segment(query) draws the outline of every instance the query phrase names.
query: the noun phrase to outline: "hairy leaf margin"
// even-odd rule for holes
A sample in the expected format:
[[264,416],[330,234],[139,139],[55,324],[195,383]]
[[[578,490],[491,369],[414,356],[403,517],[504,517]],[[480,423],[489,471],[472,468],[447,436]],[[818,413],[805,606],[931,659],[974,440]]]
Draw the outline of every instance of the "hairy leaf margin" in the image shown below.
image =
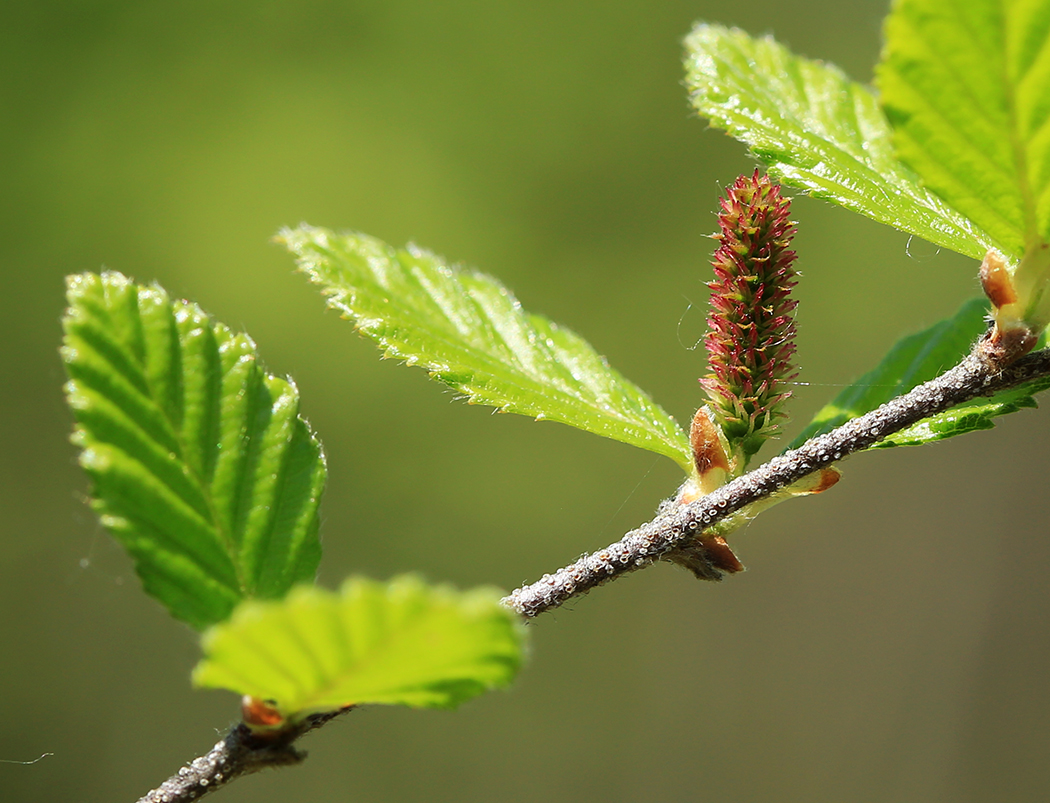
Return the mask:
[[741,30],[700,23],[686,39],[686,81],[694,108],[714,126],[743,142],[777,180],[934,243],[979,260],[994,244],[991,236],[923,187],[917,175],[894,156],[890,127],[871,89],[847,78],[837,67],[797,56],[771,38],[754,39]]
[[375,238],[359,233],[335,234],[327,229],[304,226],[282,231],[278,238],[295,256],[300,270],[319,287],[329,303],[392,357],[426,369],[430,375],[463,395],[469,403],[490,405],[500,410],[558,422],[668,456],[689,473],[692,454],[684,431],[645,392],[619,374],[583,338],[541,316],[527,313],[508,289],[489,276],[452,267],[434,254],[413,246],[398,250]]
[[73,442],[81,449],[80,462],[93,481],[93,505],[105,526],[130,553],[145,590],[165,605],[172,615],[200,630],[226,618],[238,602],[249,597],[278,598],[296,583],[312,580],[319,561],[318,508],[326,474],[322,447],[299,414],[299,394],[293,383],[267,373],[250,338],[214,321],[195,304],[171,300],[163,288],[140,286],[117,272],[69,276],[62,355],[69,378],[65,392],[76,421]]

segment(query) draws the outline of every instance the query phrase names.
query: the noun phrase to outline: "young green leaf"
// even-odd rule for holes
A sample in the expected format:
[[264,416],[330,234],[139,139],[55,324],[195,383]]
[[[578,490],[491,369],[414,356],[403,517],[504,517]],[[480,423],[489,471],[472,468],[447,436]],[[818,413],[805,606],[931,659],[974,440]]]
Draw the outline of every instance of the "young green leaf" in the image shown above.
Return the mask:
[[436,708],[453,707],[486,690],[508,685],[521,666],[525,631],[517,616],[499,603],[500,592],[485,587],[461,593],[448,586],[429,586],[414,576],[403,576],[385,584],[357,577],[346,582],[338,594],[315,587],[298,587],[280,602],[246,602],[237,609],[229,621],[210,630],[202,640],[206,656],[193,672],[194,685],[221,688],[275,702],[287,719],[357,704],[377,703]]
[[146,591],[163,603],[174,616],[201,630],[226,618],[237,603],[248,597],[281,597],[294,583],[312,580],[320,557],[317,510],[326,475],[321,446],[298,413],[299,399],[295,385],[266,373],[257,356],[254,342],[211,319],[194,304],[171,300],[162,288],[140,286],[115,272],[69,276],[62,355],[69,377],[65,392],[78,424],[72,440],[81,448],[80,462],[93,480],[93,505],[105,525],[131,554]]
[[739,30],[701,23],[687,39],[686,73],[693,106],[714,125],[745,143],[778,181],[834,202],[886,224],[980,260],[993,243],[983,231],[922,186],[915,174],[896,158],[892,149],[890,128],[870,88],[851,81],[835,67],[796,56],[770,38],[754,39]]
[[949,3],[942,0],[898,0],[887,21],[885,52],[877,73],[883,106],[894,128],[894,140],[901,158],[920,176],[926,186],[989,233],[1000,250],[1017,258],[1035,240],[1050,241],[1050,3],[1045,0],[968,0],[964,3]]
[[[813,420],[788,448],[796,448],[810,438],[826,433],[850,420],[866,413],[921,384],[934,378],[959,362],[986,328],[985,315],[989,303],[983,299],[973,299],[962,306],[955,315],[921,332],[901,339],[877,366],[843,391],[830,403],[819,411]],[[926,419],[881,441],[875,448],[903,445],[918,445],[994,426],[992,418],[1037,405],[1032,395],[1050,387],[1050,380],[1040,379],[986,399],[977,399]]]
[[582,338],[542,317],[526,313],[509,290],[488,275],[454,269],[432,253],[413,247],[401,251],[363,234],[337,235],[325,229],[306,227],[283,231],[279,239],[296,255],[299,267],[327,296],[329,304],[355,322],[357,329],[384,348],[384,354],[424,368],[435,378],[465,395],[469,403],[491,405],[499,410],[553,420],[666,455],[689,472],[692,458],[687,438],[677,423],[641,390],[619,374]]

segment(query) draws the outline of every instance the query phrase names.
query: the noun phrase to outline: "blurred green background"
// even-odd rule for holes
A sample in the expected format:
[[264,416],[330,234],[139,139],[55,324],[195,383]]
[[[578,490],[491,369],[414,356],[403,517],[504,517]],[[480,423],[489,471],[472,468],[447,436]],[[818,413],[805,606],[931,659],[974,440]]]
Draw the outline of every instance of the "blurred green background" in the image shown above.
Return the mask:
[[[191,691],[187,676],[198,655],[196,636],[142,594],[132,568],[83,503],[88,485],[76,465],[58,355],[64,274],[111,267],[198,301],[221,320],[250,332],[273,371],[293,374],[329,456],[321,582],[331,587],[353,571],[381,577],[414,569],[435,580],[514,587],[608,542],[647,518],[680,479],[670,461],[569,429],[464,406],[418,371],[378,361],[375,349],[329,312],[270,237],[287,223],[360,229],[399,245],[410,240],[502,278],[527,306],[577,330],[683,422],[698,404],[710,240],[719,189],[753,167],[742,147],[691,116],[681,81],[681,40],[697,18],[739,25],[870,81],[886,0],[778,2],[383,2],[49,2],[12,0],[0,28],[0,157],[3,161],[0,467],[0,719],[0,760],[56,754],[32,766],[0,764],[3,801],[132,801],[212,743],[238,712],[232,694]],[[715,586],[661,564],[536,621],[531,664],[512,691],[485,696],[454,713],[371,708],[309,736],[307,765],[241,780],[214,799],[229,801],[1043,801],[1050,786],[1050,658],[1046,623],[1050,614],[1046,413],[1025,411],[989,431],[923,449],[879,452],[850,459],[834,492],[776,508],[734,538],[750,571]],[[798,199],[800,378],[790,436],[843,384],[871,366],[898,336],[939,320],[977,292],[976,264],[811,199]]]

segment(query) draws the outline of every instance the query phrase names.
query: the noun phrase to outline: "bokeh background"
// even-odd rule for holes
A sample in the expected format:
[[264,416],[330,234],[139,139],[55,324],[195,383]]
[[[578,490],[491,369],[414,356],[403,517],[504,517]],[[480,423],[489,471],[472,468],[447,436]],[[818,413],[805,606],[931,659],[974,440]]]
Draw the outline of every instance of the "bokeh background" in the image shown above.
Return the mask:
[[[410,240],[502,278],[529,308],[576,329],[683,422],[698,404],[710,240],[719,189],[753,167],[743,148],[691,115],[681,81],[681,40],[698,18],[739,25],[870,81],[886,0],[722,3],[360,0],[124,2],[8,0],[0,33],[0,299],[0,760],[55,754],[32,766],[0,764],[0,796],[6,803],[133,800],[212,744],[237,713],[232,694],[190,690],[187,676],[198,656],[197,637],[144,595],[129,564],[83,503],[88,485],[76,464],[58,357],[64,274],[106,267],[161,284],[253,335],[272,370],[293,375],[329,457],[321,582],[331,587],[354,571],[382,577],[413,569],[435,580],[514,587],[616,538],[648,517],[680,479],[670,461],[569,429],[465,406],[419,372],[387,362],[324,306],[270,236],[296,222],[363,230],[399,245]],[[1046,476],[1050,431],[1048,413],[1025,411],[989,431],[925,448],[855,456],[835,491],[767,512],[733,540],[750,570],[716,586],[661,564],[536,621],[531,664],[511,691],[484,696],[455,713],[369,708],[309,736],[304,767],[247,778],[220,793],[224,801],[1016,801],[1045,800],[1050,789],[1050,603]],[[789,436],[831,395],[874,363],[898,336],[939,320],[977,292],[976,265],[819,201],[798,199],[800,379]]]

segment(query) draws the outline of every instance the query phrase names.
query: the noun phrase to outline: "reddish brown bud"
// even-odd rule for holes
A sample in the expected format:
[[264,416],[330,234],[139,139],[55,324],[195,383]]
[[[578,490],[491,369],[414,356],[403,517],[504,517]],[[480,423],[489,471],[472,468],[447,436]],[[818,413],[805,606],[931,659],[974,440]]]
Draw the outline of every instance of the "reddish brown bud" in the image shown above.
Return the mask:
[[723,484],[730,471],[730,464],[720,437],[720,431],[709,416],[706,408],[700,407],[694,416],[690,429],[690,437],[697,483],[703,494],[709,493]]
[[789,490],[792,496],[822,493],[837,484],[841,478],[841,474],[838,469],[833,467],[822,469],[807,476],[790,486]]
[[[989,250],[982,262],[979,274],[983,290],[993,305],[992,317],[995,325],[981,342],[981,353],[986,360],[997,367],[1005,366],[1027,353],[1036,345],[1041,318],[1028,308],[1032,295],[1038,295],[1031,279],[1032,269],[1022,272],[1020,288],[1015,280],[1019,277],[1011,272],[1003,256],[994,250]],[[1019,291],[1026,296],[1024,304],[1019,296]],[[1033,315],[1038,322],[1034,325],[1029,319]],[[1028,264],[1039,263],[1039,259],[1031,259]]]
[[276,706],[269,701],[247,695],[244,695],[241,702],[243,722],[256,734],[280,730],[285,723],[285,719]]
[[720,581],[725,573],[733,574],[741,571],[745,568],[722,536],[709,534],[704,534],[691,540],[681,547],[668,554],[667,559],[691,571],[698,579]]
[[1006,264],[1002,256],[997,251],[989,250],[986,255],[980,267],[980,279],[984,292],[995,308],[999,308],[1017,301],[1017,296]]
[[706,550],[706,556],[711,565],[727,573],[737,573],[744,570],[744,567],[723,537],[718,535],[703,535],[698,539],[699,545]]

